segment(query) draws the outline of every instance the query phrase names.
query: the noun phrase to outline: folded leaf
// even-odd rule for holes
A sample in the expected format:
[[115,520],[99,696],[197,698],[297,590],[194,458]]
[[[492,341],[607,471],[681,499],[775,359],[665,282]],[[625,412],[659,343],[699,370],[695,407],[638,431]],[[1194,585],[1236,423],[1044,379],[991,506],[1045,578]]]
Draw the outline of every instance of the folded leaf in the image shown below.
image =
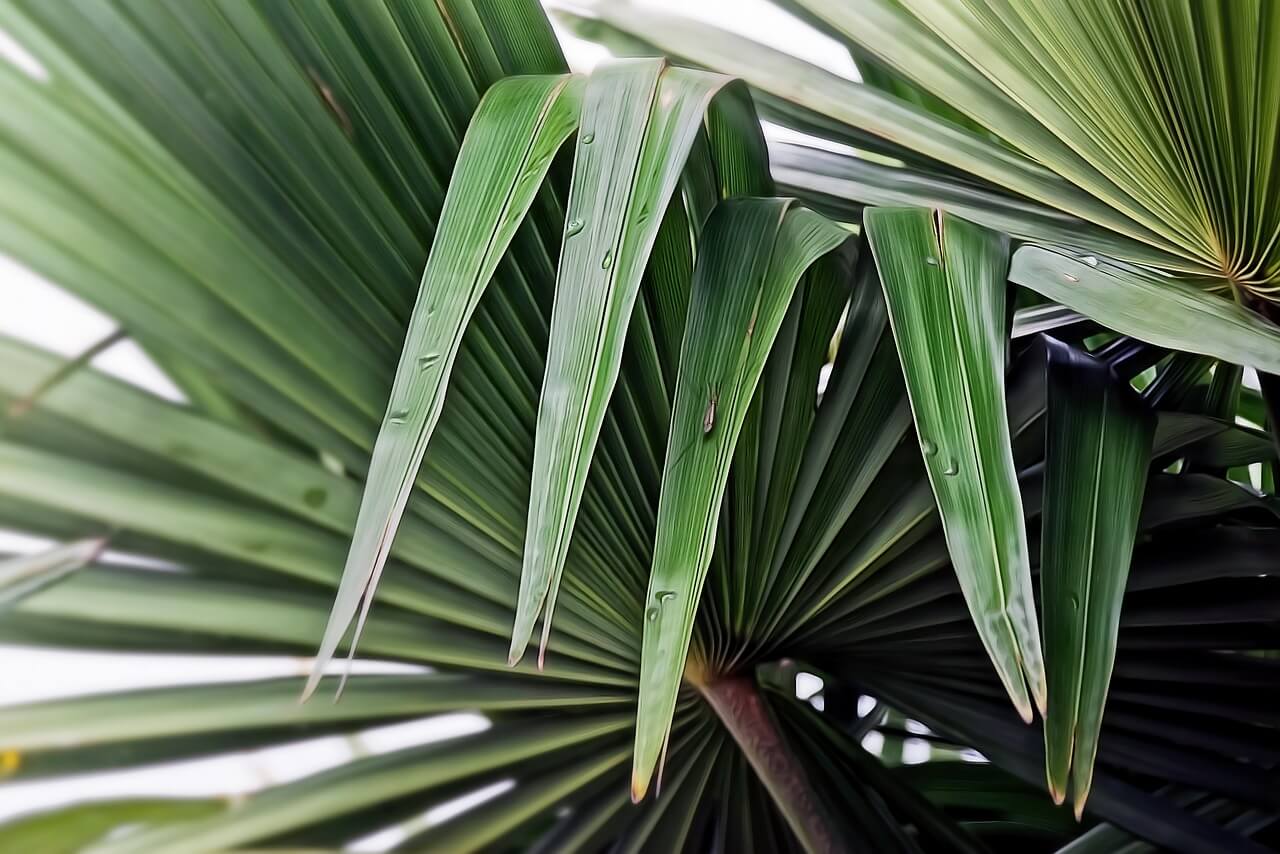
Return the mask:
[[1033,599],[1021,500],[1012,458],[1004,392],[1007,238],[939,211],[877,208],[866,211],[864,223],[880,274],[928,475],[941,513],[949,551],[978,632],[1020,716],[1030,723],[1033,703],[1044,713],[1046,687]]
[[557,150],[577,125],[584,81],[578,77],[515,77],[493,85],[478,108],[462,146],[409,327],[383,425],[376,442],[352,542],[333,609],[303,695],[310,696],[359,608],[360,622],[349,646],[353,652],[420,464],[443,407],[445,391],[466,325],[523,217],[528,210]]
[[1050,792],[1060,804],[1070,791],[1079,817],[1089,792],[1105,700],[1113,665],[1120,614],[1138,522],[1155,428],[1155,416],[1104,363],[1056,341],[1048,349],[1048,407],[1041,554],[1041,578],[1049,709],[1045,724],[1046,768]]
[[592,458],[621,365],[624,344],[643,273],[664,215],[710,100],[730,78],[687,69],[666,68],[662,60],[636,60],[609,65],[592,74],[586,90],[551,325],[547,363],[539,408],[520,592],[509,659],[514,665],[522,656],[539,614],[543,614],[543,639],[538,660],[544,655],[555,598]]
[[654,558],[646,601],[632,796],[637,801],[645,795],[665,745],[690,644],[694,618],[714,548],[722,500],[737,439],[770,350],[797,285],[807,268],[845,241],[847,232],[817,215],[782,200],[749,199],[724,201],[708,219],[697,264],[683,345],[658,513]]

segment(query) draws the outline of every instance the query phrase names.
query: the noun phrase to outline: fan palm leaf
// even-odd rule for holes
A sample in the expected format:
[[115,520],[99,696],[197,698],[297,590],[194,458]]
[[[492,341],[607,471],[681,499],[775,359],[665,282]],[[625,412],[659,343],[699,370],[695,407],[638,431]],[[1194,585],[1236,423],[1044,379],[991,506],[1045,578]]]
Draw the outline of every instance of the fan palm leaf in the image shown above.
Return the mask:
[[[1126,588],[1103,584],[1085,625],[1040,602],[1045,624],[1085,631],[1098,656],[1078,723],[1050,711],[1044,734],[1013,717],[966,598],[972,580],[996,569],[956,555],[956,504],[935,487],[920,396],[942,382],[903,343],[904,283],[889,259],[920,248],[876,229],[876,217],[933,220],[925,211],[871,213],[863,236],[815,211],[858,224],[865,203],[799,162],[784,182],[821,185],[804,203],[775,199],[754,106],[836,128],[903,162],[863,176],[882,204],[956,201],[961,245],[945,245],[948,273],[996,284],[1096,235],[1097,276],[1128,283],[1138,262],[1222,286],[1202,226],[1166,186],[1127,202],[1065,179],[985,120],[947,125],[934,96],[905,101],[865,87],[837,113],[842,91],[761,86],[776,56],[739,75],[770,100],[718,75],[643,60],[569,76],[542,12],[526,0],[336,3],[49,4],[4,0],[0,27],[32,57],[24,68],[1,62],[0,250],[110,314],[181,386],[186,400],[172,403],[16,340],[0,337],[0,403],[20,402],[0,437],[0,522],[77,545],[108,536],[120,559],[75,552],[79,569],[12,602],[0,618],[0,640],[141,653],[318,656],[308,688],[337,691],[324,661],[343,652],[399,665],[392,673],[353,673],[342,701],[297,703],[303,678],[169,686],[0,709],[0,766],[9,786],[369,731],[461,710],[485,714],[479,732],[379,751],[225,802],[107,803],[0,826],[0,842],[116,851],[330,849],[394,828],[404,850],[962,850],[1135,837],[1182,851],[1259,850],[1275,809],[1275,712],[1265,700],[1274,645],[1276,499],[1239,482],[1240,466],[1274,466],[1276,451],[1260,431],[1265,404],[1222,359],[1270,370],[1274,327],[1221,312],[1203,292],[1207,344],[1194,345],[1157,312],[1130,322],[1086,304],[976,312],[973,364],[997,387],[974,422],[1006,466],[1007,529],[1026,537],[1017,581],[1047,589],[1080,566],[1053,546],[1085,523],[1059,520],[1086,473],[1050,450],[1101,441],[1055,412],[1080,363],[1112,375],[1155,434],[1149,454],[1125,451],[1135,522],[1114,531],[1114,552],[1133,558]],[[1043,748],[1065,734],[1097,747],[1084,829],[1047,810]],[[903,713],[928,727],[938,760],[902,768],[868,753],[863,738],[904,745]],[[964,773],[945,757],[973,746],[1001,767],[975,767],[964,798],[946,788]],[[1019,102],[978,68],[964,79],[1003,110]],[[444,820],[419,817],[463,795],[504,794]],[[800,669],[825,678],[821,712],[794,694]],[[1048,684],[1082,658],[1046,637]],[[1047,352],[1070,347],[1069,378],[1046,379]],[[546,657],[514,665],[542,617]],[[991,253],[1004,240],[989,228],[1047,244]],[[1232,283],[1251,298],[1269,293],[1256,276]],[[1115,163],[1091,168],[1123,188]],[[904,89],[887,58],[880,79]],[[1064,142],[1062,163],[1088,162]],[[1089,761],[1071,778],[1089,790]]]

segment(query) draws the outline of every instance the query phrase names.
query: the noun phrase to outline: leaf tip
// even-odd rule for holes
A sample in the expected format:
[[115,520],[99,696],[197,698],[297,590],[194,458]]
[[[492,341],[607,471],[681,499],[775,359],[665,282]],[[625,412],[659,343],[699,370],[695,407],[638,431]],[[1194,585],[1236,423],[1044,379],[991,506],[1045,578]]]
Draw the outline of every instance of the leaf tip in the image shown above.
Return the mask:
[[648,785],[648,779],[644,777],[637,771],[633,771],[630,795],[633,804],[639,804],[643,799],[647,791]]
[[[1048,718],[1047,691],[1046,682],[1042,671],[1038,680],[1031,680],[1031,685],[1033,700],[1042,720]],[[1029,717],[1025,719],[1027,723],[1031,722]]]
[[1017,712],[1023,723],[1029,725],[1033,723],[1034,717],[1033,707],[1023,696],[1014,698],[1014,705]]
[[297,701],[297,705],[303,705],[313,696],[321,678],[321,674],[318,668],[314,668],[309,676],[306,683]]

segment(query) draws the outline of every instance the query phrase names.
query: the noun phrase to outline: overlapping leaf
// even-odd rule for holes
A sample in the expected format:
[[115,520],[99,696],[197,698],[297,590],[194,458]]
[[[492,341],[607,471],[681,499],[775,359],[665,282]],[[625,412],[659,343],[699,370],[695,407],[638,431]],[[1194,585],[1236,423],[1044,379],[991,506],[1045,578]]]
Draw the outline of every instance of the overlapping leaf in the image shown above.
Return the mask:
[[843,242],[847,233],[818,216],[781,200],[747,200],[722,203],[708,222],[697,266],[683,346],[659,508],[654,558],[645,603],[644,637],[632,796],[637,800],[645,795],[666,742],[689,647],[699,599],[715,545],[721,501],[739,433],[771,347],[795,289],[807,268]]
[[1091,783],[1105,700],[1113,666],[1121,606],[1138,523],[1155,426],[1152,413],[1141,406],[1127,387],[1119,383],[1104,364],[1056,342],[1049,350],[1047,432],[1040,564],[1048,687],[1048,713],[1045,720],[1046,766],[1050,791],[1060,804],[1070,792],[1078,818],[1083,812]]
[[512,663],[520,659],[540,612],[543,616],[545,650],[555,598],[590,463],[620,367],[623,347],[642,277],[660,225],[710,101],[728,78],[684,69],[665,69],[659,60],[614,64],[592,75],[585,98],[575,162],[537,430],[521,584],[510,655]]
[[15,556],[0,562],[0,611],[32,594],[59,581],[94,560],[106,545],[107,540],[104,536],[66,544],[30,555]]
[[1094,263],[1035,246],[1023,246],[1014,254],[1008,278],[1115,330],[1156,345],[1206,355],[1273,373],[1280,371],[1280,328],[1260,315],[1190,283],[1128,269],[1091,259]]
[[1008,262],[1008,239],[940,212],[923,209],[873,209],[866,213],[865,225],[883,285],[927,471],[940,508],[950,553],[979,633],[1019,714],[1030,723],[1033,703],[1044,713],[1046,691],[1021,504],[1012,460],[1004,395],[1006,269]]
[[365,490],[341,584],[304,697],[314,692],[326,666],[359,610],[361,615],[350,647],[354,650],[401,516],[433,430],[441,414],[448,383],[465,328],[512,237],[532,202],[557,150],[578,124],[584,81],[577,77],[512,78],[493,87],[479,106],[463,145],[427,265],[391,392],[384,423],[375,444]]

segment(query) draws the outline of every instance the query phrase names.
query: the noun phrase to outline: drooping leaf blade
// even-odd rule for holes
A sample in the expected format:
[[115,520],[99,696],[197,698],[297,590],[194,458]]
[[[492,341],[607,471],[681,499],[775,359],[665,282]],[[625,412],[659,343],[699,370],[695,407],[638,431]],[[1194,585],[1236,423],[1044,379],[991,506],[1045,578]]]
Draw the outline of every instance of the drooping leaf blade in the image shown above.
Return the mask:
[[769,352],[797,284],[807,267],[843,243],[848,233],[805,209],[790,209],[787,200],[730,200],[717,207],[707,224],[698,261],[684,339],[659,509],[653,564],[646,601],[632,796],[637,801],[646,793],[665,744],[689,647],[698,602],[713,552],[724,492],[736,441]]
[[1029,723],[1033,704],[1043,712],[1046,706],[1044,668],[1033,600],[1021,501],[1014,470],[1004,394],[1006,272],[1009,246],[1005,237],[938,211],[876,208],[866,211],[864,223],[879,270],[928,475],[939,505],[951,557],[978,631],[1019,714]]
[[465,327],[513,235],[531,204],[556,151],[577,125],[584,81],[574,76],[509,78],[491,88],[479,106],[465,138],[426,268],[388,403],[387,414],[374,449],[364,494],[342,580],[304,695],[309,697],[363,601],[362,623],[419,466],[442,409],[449,378]]
[[586,90],[565,231],[536,436],[531,493],[519,597],[510,653],[512,664],[522,656],[539,613],[543,613],[544,643],[590,463],[619,371],[626,334],[649,253],[710,99],[729,81],[726,77],[687,69],[665,69],[662,60],[639,60],[612,64],[593,73]]
[[1114,657],[1121,609],[1141,508],[1155,426],[1154,413],[1140,403],[1127,386],[1116,379],[1104,363],[1055,341],[1048,350],[1048,407],[1041,554],[1041,579],[1049,705],[1045,723],[1046,769],[1051,795],[1060,804],[1070,791],[1079,817],[1087,799]]

